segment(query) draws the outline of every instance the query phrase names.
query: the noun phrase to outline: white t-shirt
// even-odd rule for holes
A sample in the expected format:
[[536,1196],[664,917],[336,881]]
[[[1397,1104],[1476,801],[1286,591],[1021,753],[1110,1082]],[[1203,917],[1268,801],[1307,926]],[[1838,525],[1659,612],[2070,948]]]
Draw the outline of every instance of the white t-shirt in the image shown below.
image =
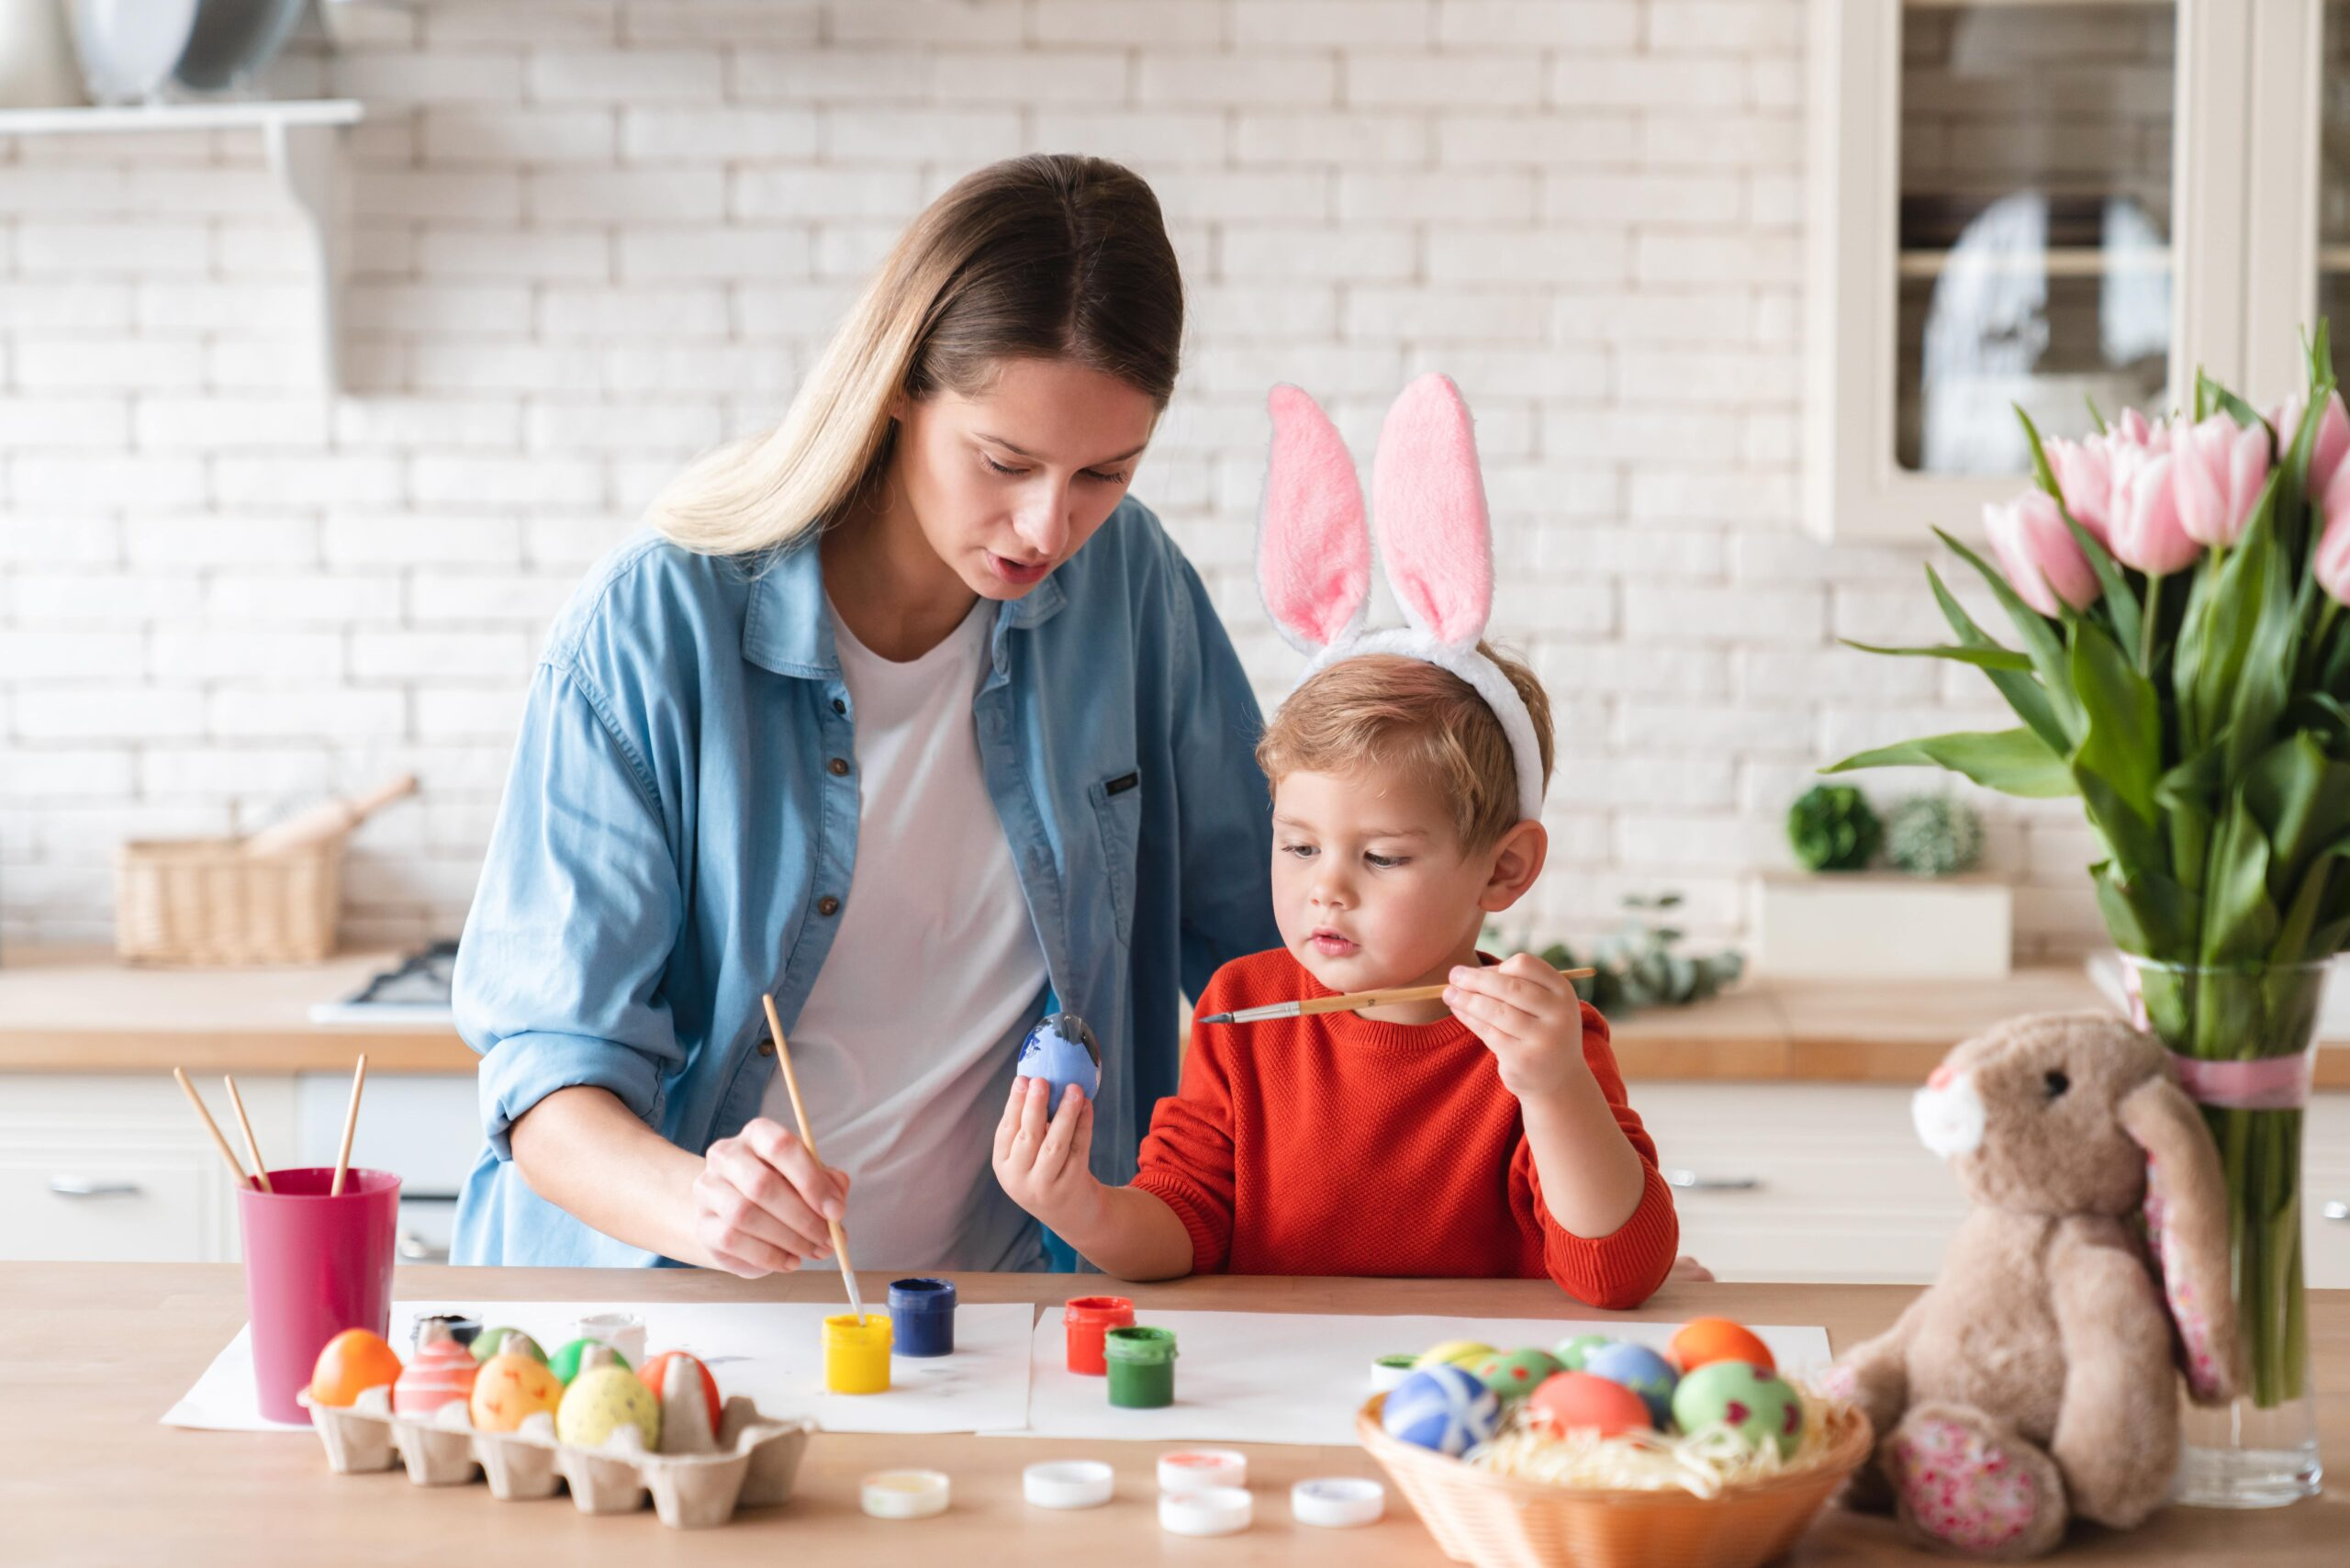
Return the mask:
[[[1003,1194],[990,1170],[991,1141],[1022,1036],[1039,1015],[1048,973],[1004,832],[984,782],[972,706],[987,661],[995,605],[984,599],[943,643],[910,663],[890,662],[861,645],[834,611],[835,642],[854,718],[859,816],[854,870],[830,951],[789,1036],[794,1068],[824,1161],[853,1178],[846,1225],[851,1260],[861,1270],[1002,1270],[1035,1267],[1042,1254],[1029,1218]],[[780,1071],[763,1098],[762,1114],[795,1126]]]

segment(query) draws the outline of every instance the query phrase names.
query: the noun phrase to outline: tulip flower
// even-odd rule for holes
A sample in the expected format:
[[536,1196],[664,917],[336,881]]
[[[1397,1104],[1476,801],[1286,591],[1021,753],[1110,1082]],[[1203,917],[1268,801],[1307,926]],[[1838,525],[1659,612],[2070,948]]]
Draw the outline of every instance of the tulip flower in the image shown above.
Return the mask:
[[2165,577],[2190,566],[2201,555],[2204,546],[2185,531],[2179,516],[2172,474],[2175,464],[2171,454],[2156,447],[2117,447],[2110,464],[2111,501],[2110,532],[2105,542],[2117,560],[2151,577]]
[[[2331,393],[2316,434],[2306,485],[2306,494],[2313,498],[2323,495],[2346,455],[2350,455],[2350,410],[2346,410],[2339,390]],[[2296,393],[2271,418],[2280,447],[2289,447],[2297,437],[2307,406],[2307,393]]]
[[2109,543],[2113,454],[2111,443],[2103,436],[2082,441],[2052,438],[2044,441],[2042,447],[2067,512],[2101,543]]
[[2242,532],[2257,501],[2270,469],[2270,440],[2265,425],[2240,426],[2224,411],[2191,426],[2180,425],[2172,431],[2172,480],[2179,520],[2188,535],[2206,545],[2231,546]]
[[2324,523],[2311,567],[2322,589],[2337,602],[2350,603],[2350,465],[2337,465],[2319,503]]
[[2078,610],[2096,599],[2100,588],[2091,565],[2066,524],[2054,498],[2035,488],[2005,505],[1986,504],[1984,516],[1987,536],[2006,577],[2020,597],[2043,616],[2058,615],[2058,599]]

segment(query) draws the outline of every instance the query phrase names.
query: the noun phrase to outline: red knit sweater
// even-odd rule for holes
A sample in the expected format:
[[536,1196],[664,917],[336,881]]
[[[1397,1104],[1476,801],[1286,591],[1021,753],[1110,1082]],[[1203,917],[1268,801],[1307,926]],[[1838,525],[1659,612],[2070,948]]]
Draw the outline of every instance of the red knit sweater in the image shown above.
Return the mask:
[[[1194,1272],[1347,1276],[1550,1277],[1577,1299],[1606,1309],[1633,1308],[1664,1281],[1677,1252],[1677,1220],[1649,1137],[1628,1104],[1600,1014],[1583,1007],[1584,1058],[1645,1169],[1645,1190],[1634,1215],[1609,1237],[1584,1239],[1563,1228],[1545,1205],[1516,1099],[1504,1087],[1491,1052],[1456,1018],[1417,1026],[1371,1022],[1350,1012],[1242,1025],[1194,1026],[1177,1095],[1159,1101],[1142,1148],[1136,1186],[1162,1198],[1182,1220],[1192,1238]],[[1330,993],[1285,950],[1274,949],[1225,964],[1197,1001],[1202,1014]]]

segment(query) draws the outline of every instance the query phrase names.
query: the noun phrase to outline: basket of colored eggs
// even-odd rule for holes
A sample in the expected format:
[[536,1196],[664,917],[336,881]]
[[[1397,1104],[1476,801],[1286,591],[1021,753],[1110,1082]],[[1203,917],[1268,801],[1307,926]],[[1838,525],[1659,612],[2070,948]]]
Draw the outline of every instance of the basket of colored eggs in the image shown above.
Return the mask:
[[1664,1352],[1597,1336],[1575,1337],[1554,1349],[1504,1351],[1463,1341],[1434,1347],[1358,1415],[1358,1432],[1452,1559],[1490,1568],[1753,1568],[1785,1552],[1872,1450],[1871,1425],[1858,1409],[1780,1379],[1769,1347],[1740,1325],[1713,1317],[1685,1324]]
[[662,1522],[677,1529],[724,1525],[739,1507],[778,1504],[789,1498],[813,1421],[764,1417],[746,1397],[720,1400],[715,1381],[699,1360],[684,1351],[665,1351],[632,1370],[613,1348],[593,1339],[575,1340],[551,1357],[520,1331],[492,1327],[463,1344],[442,1319],[420,1325],[415,1355],[405,1366],[384,1338],[364,1329],[346,1330],[326,1345],[299,1402],[309,1409],[333,1471],[343,1473],[388,1471],[397,1461],[417,1485],[459,1485],[485,1476],[493,1495],[503,1501],[545,1498],[565,1486],[581,1513],[633,1512],[650,1497]]

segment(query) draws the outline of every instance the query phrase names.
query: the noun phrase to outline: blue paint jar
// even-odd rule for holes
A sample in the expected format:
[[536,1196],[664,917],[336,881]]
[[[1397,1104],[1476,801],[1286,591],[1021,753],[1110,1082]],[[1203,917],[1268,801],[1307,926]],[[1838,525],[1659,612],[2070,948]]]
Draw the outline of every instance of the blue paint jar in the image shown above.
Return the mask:
[[954,1315],[957,1298],[953,1282],[928,1278],[909,1278],[892,1282],[889,1288],[888,1302],[893,1326],[894,1353],[910,1358],[944,1357],[954,1352]]

